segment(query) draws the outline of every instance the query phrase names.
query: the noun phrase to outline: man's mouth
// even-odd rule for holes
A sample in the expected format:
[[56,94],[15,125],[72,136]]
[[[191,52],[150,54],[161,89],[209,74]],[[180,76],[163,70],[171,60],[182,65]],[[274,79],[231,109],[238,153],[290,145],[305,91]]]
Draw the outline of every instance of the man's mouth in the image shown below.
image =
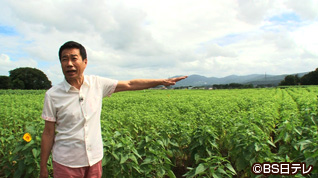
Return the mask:
[[67,74],[75,74],[76,72],[76,70],[67,70],[67,72],[66,70]]

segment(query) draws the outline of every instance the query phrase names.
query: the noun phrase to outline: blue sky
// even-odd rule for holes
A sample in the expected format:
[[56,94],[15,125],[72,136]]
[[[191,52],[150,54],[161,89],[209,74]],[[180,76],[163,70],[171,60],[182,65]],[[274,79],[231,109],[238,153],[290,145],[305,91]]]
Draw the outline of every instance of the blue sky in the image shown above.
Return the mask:
[[0,33],[1,35],[10,36],[14,36],[18,35],[18,34],[14,28],[15,27],[7,26],[1,26],[0,24]]
[[271,22],[283,23],[294,22],[302,22],[301,17],[297,14],[294,12],[288,12],[290,13],[285,13],[279,14],[275,16],[270,17],[269,20]]
[[209,77],[222,77],[230,75],[245,75],[261,73],[274,74],[286,74],[311,71],[318,67],[318,37],[315,33],[318,29],[318,2],[314,0],[301,1],[297,0],[266,1],[244,0],[227,0],[221,1],[199,0],[179,0],[171,1],[137,0],[132,2],[127,0],[110,1],[102,0],[95,0],[88,2],[83,0],[55,1],[48,0],[38,1],[34,0],[18,1],[3,0],[0,9],[2,13],[0,20],[0,75],[8,75],[8,71],[18,67],[35,67],[45,72],[54,85],[59,83],[63,78],[57,54],[59,47],[66,41],[73,40],[82,43],[87,49],[89,62],[85,74],[102,76],[122,80],[137,78],[164,78],[179,75],[186,75],[197,74]]

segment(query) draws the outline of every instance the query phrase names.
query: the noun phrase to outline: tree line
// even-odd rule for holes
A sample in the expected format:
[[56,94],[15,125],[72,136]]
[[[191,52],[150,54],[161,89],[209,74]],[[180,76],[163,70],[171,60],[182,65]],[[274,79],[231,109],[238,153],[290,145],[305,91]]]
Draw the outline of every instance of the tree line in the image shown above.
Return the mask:
[[281,86],[294,85],[318,85],[318,68],[315,69],[317,70],[310,72],[302,77],[301,78],[296,75],[288,75],[283,79],[285,80],[281,81],[279,85]]
[[[48,89],[52,87],[52,83],[47,77],[45,73],[38,69],[26,67],[18,68],[13,70],[9,71],[10,76],[0,76],[0,89],[23,89],[27,90],[38,89]],[[300,77],[297,75],[287,75],[284,80],[279,83],[279,86],[298,85],[318,85],[318,68],[314,71],[310,72],[302,77]],[[227,84],[213,85],[212,87],[215,89],[223,89],[246,88],[253,88],[253,84],[246,84],[230,83],[232,84]],[[174,89],[179,89],[178,87]]]
[[26,90],[43,89],[48,89],[52,87],[52,83],[51,82],[48,78],[45,73],[40,70],[35,68],[23,67],[21,68],[17,68],[13,70],[9,71],[10,76],[0,76],[0,89],[22,89]]

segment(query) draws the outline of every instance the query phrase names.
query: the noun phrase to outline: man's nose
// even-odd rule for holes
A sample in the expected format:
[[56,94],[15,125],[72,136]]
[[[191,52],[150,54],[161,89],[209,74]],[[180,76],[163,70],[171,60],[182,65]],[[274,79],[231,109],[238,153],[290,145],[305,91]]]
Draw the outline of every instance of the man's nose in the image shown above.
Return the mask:
[[73,64],[72,60],[68,60],[67,63],[67,67],[72,67],[73,65]]

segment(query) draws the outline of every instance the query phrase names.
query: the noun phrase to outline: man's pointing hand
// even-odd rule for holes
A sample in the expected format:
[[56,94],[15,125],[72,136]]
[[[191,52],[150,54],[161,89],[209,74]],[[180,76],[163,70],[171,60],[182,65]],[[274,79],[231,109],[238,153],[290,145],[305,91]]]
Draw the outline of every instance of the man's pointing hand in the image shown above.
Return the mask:
[[188,77],[189,76],[181,76],[183,77],[170,78],[165,80],[163,85],[166,86],[175,85],[176,83],[177,82],[184,79]]

